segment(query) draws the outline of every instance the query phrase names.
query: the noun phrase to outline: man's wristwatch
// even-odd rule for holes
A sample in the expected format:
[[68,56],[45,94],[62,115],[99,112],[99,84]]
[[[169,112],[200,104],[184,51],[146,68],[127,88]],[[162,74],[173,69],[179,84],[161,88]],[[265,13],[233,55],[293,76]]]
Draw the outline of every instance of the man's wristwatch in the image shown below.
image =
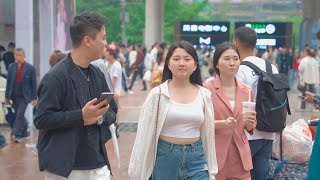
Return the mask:
[[97,120],[97,124],[100,125],[103,123],[103,116],[99,116],[101,117]]

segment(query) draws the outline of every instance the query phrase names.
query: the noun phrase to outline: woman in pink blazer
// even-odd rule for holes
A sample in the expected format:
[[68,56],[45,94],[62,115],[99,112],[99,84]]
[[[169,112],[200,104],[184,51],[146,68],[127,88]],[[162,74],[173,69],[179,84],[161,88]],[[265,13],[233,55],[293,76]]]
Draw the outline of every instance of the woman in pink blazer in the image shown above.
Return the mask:
[[216,78],[205,83],[204,86],[212,92],[212,100],[214,108],[215,130],[215,138],[218,166],[218,173],[216,176],[216,180],[235,179],[247,180],[251,179],[250,172],[252,168],[252,162],[249,144],[246,136],[245,131],[250,135],[256,125],[256,113],[254,112],[242,113],[242,101],[248,101],[249,93],[253,101],[253,94],[251,88],[237,80],[235,77],[240,65],[239,51],[230,43],[226,42],[217,46],[213,60],[213,67],[215,70]]

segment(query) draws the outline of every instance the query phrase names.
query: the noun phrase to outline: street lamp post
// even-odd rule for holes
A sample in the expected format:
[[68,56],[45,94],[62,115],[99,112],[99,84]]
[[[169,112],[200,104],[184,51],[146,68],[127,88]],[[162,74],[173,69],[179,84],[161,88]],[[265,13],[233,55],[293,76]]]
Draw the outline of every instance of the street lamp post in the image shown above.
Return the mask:
[[126,32],[126,2],[125,0],[121,0],[121,22],[122,38],[122,43],[126,45],[127,45]]

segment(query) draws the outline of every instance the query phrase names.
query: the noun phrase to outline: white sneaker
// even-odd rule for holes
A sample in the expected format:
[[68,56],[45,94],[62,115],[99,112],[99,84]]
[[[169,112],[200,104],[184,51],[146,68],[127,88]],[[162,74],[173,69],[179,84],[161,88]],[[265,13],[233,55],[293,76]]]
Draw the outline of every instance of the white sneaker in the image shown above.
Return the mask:
[[128,90],[128,94],[134,94],[134,92],[130,90]]

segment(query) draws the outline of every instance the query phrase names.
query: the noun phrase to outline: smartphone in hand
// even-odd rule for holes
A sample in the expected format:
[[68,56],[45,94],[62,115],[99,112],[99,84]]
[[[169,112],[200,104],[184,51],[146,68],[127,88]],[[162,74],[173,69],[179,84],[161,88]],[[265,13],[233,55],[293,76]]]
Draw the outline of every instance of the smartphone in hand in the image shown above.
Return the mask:
[[103,100],[107,99],[108,101],[108,103],[103,106],[103,107],[107,106],[110,101],[111,103],[112,98],[113,100],[114,94],[115,93],[109,92],[102,92],[96,103],[93,105],[96,105],[103,101]]

